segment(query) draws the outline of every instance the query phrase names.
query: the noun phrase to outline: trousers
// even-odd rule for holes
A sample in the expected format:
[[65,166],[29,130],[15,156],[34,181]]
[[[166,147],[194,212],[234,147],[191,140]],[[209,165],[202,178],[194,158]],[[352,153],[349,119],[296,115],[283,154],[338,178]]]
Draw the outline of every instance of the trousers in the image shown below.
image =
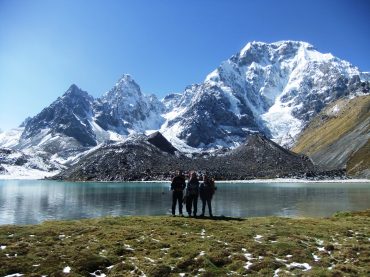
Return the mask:
[[209,198],[203,198],[202,201],[202,213],[204,216],[206,204],[208,205],[209,215],[212,216],[212,209],[211,200],[213,199]]
[[193,211],[193,213],[194,217],[197,213],[197,212],[198,194],[191,194],[187,196],[186,205],[186,209],[188,214],[191,215]]
[[178,201],[178,204],[179,214],[182,214],[182,210],[183,206],[182,202],[183,200],[183,192],[181,191],[173,191],[172,198],[172,214],[175,215],[176,205]]

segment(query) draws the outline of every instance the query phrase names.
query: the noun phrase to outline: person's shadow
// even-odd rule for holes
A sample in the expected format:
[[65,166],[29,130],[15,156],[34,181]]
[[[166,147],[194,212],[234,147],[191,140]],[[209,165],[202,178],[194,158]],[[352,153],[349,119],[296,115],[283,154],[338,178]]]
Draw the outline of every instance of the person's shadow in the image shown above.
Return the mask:
[[195,219],[211,220],[215,220],[230,221],[243,221],[247,219],[235,217],[231,217],[220,215],[222,216],[212,216],[214,217],[206,216],[196,216]]

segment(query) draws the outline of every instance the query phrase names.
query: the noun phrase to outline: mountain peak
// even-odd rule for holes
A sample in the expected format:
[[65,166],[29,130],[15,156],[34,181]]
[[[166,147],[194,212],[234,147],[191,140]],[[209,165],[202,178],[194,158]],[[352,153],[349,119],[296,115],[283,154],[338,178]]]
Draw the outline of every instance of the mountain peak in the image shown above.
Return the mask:
[[89,96],[88,93],[79,88],[77,85],[74,84],[73,83],[63,95],[62,98],[69,97],[67,98],[71,97],[88,96]]
[[134,81],[131,75],[126,73],[124,73],[120,78],[117,83],[126,82],[130,82]]
[[272,43],[268,43],[259,41],[255,41],[249,42],[243,47],[239,53],[240,57],[244,56],[248,53],[253,53],[257,50],[262,49],[268,50],[283,49],[281,50],[288,48],[292,50],[296,50],[301,48],[309,50],[315,50],[314,46],[311,44],[307,42],[301,41],[287,40],[283,40],[281,41],[274,42]]
[[[260,131],[282,145],[289,146],[295,139],[306,123],[326,105],[337,98],[351,93],[349,80],[353,80],[357,84],[359,79],[367,79],[367,74],[361,73],[359,69],[347,62],[339,59],[328,53],[321,53],[309,43],[302,41],[285,40],[271,43],[253,41],[246,44],[244,48],[229,59],[221,63],[219,67],[207,75],[204,83],[197,87],[190,87],[185,90],[183,99],[190,99],[193,104],[183,107],[175,118],[171,113],[171,120],[168,125],[172,132],[176,133],[177,137],[184,140],[187,144],[193,147],[201,147],[215,143],[234,143],[237,139],[241,141],[250,132]],[[174,99],[173,103],[183,103]],[[169,107],[173,107],[169,103],[165,103]],[[213,137],[213,142],[208,139]],[[230,137],[234,138],[227,142]]]
[[[288,44],[296,46],[303,46],[309,48],[314,47],[313,45],[307,42],[303,41],[287,40],[283,40],[275,42],[269,44],[272,45],[280,46],[285,44],[286,45]],[[268,44],[267,42],[266,44]]]
[[137,84],[130,74],[123,74],[119,79],[116,84],[116,86],[120,86],[130,84],[134,84],[138,85]]
[[141,96],[142,95],[141,90],[139,86],[132,77],[131,75],[127,74],[123,74],[121,78],[118,80],[113,89],[108,92],[107,95],[111,95],[114,90],[114,95],[117,95],[117,91],[119,95],[137,95]]
[[148,137],[147,141],[149,142],[163,151],[172,154],[177,150],[162,134],[158,131],[157,131],[148,136]]
[[68,90],[80,90],[80,89],[77,85],[73,83],[74,84],[71,84]]

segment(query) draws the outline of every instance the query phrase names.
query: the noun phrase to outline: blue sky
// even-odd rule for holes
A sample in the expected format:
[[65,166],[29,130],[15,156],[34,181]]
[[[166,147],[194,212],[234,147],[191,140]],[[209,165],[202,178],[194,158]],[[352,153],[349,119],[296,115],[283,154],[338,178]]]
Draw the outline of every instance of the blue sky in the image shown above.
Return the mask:
[[30,0],[0,0],[0,129],[5,130],[17,126],[28,116],[34,116],[67,90],[70,84],[74,83],[96,97],[109,90],[123,73],[130,73],[145,93],[156,93],[160,98],[171,92],[180,92],[189,84],[200,82],[223,61],[238,51],[248,42],[252,40],[270,42],[282,40],[301,40],[309,42],[322,52],[330,52],[334,55],[349,61],[364,71],[370,71],[370,1],[361,0],[306,1],[216,0],[212,1],[202,0],[115,1],[77,0],[52,1]]

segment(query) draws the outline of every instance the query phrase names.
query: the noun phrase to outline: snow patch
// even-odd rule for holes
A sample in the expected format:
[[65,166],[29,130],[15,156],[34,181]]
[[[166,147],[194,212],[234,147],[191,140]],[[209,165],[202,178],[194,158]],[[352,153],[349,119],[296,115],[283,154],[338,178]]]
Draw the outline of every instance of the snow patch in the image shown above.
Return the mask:
[[321,246],[322,245],[324,244],[324,241],[320,239],[316,239],[316,244]]
[[7,258],[16,258],[18,256],[16,252],[14,255],[6,254],[5,254]]
[[12,129],[2,133],[0,133],[0,147],[5,148],[12,148],[16,146],[19,142],[21,135],[24,130],[24,128],[16,128]]
[[280,102],[280,97],[271,108],[265,113],[261,115],[262,120],[264,120],[265,124],[270,131],[274,141],[280,145],[289,146],[293,143],[296,136],[301,132],[303,124],[299,119],[295,118],[292,114],[293,106],[289,106]]
[[124,244],[125,249],[130,251],[134,251],[134,247],[133,249],[130,245],[127,244]]
[[42,179],[46,177],[50,177],[58,173],[59,171],[48,172],[40,170],[23,167],[24,166],[8,165],[4,164],[3,167],[7,170],[7,174],[1,175],[0,174],[0,179],[23,179],[27,180],[36,179]]
[[145,259],[152,263],[155,263],[156,261],[148,257],[144,257],[144,259]]
[[312,267],[307,263],[301,263],[293,262],[289,264],[287,264],[287,267],[290,269],[296,269],[294,268],[300,269],[304,271],[307,271],[311,269]]
[[106,277],[107,275],[100,270],[96,270],[95,272],[89,274],[92,276],[99,277]]
[[255,242],[259,243],[263,243],[260,241],[263,237],[262,235],[256,235],[254,238]]
[[321,261],[320,260],[321,258],[313,253],[312,254],[313,257],[315,262]]
[[286,263],[287,261],[288,260],[277,258],[274,259],[279,262]]
[[71,267],[68,266],[63,269],[63,273],[68,274],[71,272]]
[[200,256],[201,257],[205,255],[205,251],[201,251],[198,255],[198,256],[194,258],[194,260],[198,260]]

